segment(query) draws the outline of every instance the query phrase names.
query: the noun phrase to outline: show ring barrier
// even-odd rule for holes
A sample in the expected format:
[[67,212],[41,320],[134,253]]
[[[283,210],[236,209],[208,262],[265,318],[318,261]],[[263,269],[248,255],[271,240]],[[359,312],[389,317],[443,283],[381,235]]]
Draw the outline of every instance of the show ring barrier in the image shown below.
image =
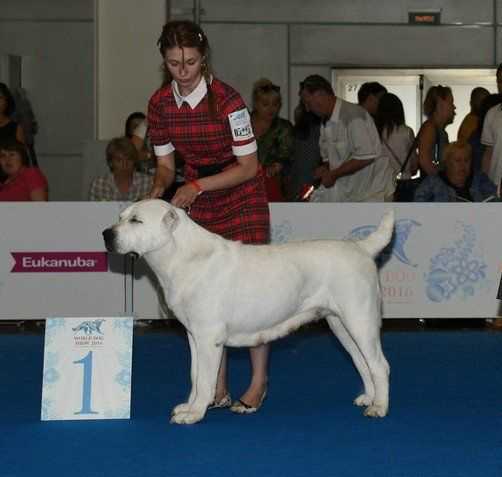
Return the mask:
[[[396,218],[395,236],[392,244],[379,259],[384,318],[487,318],[499,316],[499,302],[496,298],[502,266],[501,246],[498,235],[502,229],[502,216],[497,203],[469,204],[424,204],[360,203],[328,204],[273,203],[271,207],[272,225],[272,242],[279,243],[293,240],[362,238],[375,229],[387,209],[394,209]],[[159,288],[142,259],[136,262],[133,281],[128,274],[128,261],[125,257],[105,254],[101,231],[117,220],[119,212],[128,204],[123,203],[50,202],[46,203],[0,203],[0,320],[18,320],[43,319],[56,316],[69,317],[122,316],[133,314],[140,319],[163,319]]]

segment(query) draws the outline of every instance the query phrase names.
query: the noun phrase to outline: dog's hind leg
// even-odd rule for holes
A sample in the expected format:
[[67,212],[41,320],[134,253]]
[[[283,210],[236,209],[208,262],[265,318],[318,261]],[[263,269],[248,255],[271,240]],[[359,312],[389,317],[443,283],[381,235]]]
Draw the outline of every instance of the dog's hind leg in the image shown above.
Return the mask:
[[373,402],[365,409],[364,415],[372,417],[383,417],[388,413],[389,399],[389,377],[390,369],[381,347],[379,322],[380,322],[377,306],[359,306],[351,310],[346,317],[341,317],[343,323],[355,342],[366,362],[374,385],[375,391]]
[[194,350],[193,357],[195,357],[195,381],[192,385],[192,390],[189,402],[189,407],[174,414],[171,419],[171,423],[184,424],[192,424],[202,420],[206,412],[208,406],[213,399],[215,390],[218,371],[221,361],[223,349],[223,345],[216,345],[217,338],[208,333],[206,329],[192,335]]
[[191,390],[187,402],[177,405],[172,412],[172,416],[180,412],[184,412],[188,411],[192,404],[195,398],[197,391],[196,385],[197,381],[197,364],[198,362],[196,354],[197,348],[196,350],[195,342],[190,332],[187,329],[186,333],[188,338],[191,357]]
[[353,402],[358,406],[369,406],[373,402],[375,394],[375,389],[368,365],[357,345],[347,330],[338,316],[334,315],[328,315],[326,319],[331,329],[340,342],[351,357],[361,377],[364,387],[364,393],[358,396]]

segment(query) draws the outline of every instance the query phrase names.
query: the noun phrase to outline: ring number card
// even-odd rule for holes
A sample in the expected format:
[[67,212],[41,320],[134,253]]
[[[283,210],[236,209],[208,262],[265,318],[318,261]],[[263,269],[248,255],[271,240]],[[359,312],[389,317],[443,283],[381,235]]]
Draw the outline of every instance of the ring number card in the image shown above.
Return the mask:
[[41,414],[41,420],[130,419],[132,353],[133,317],[117,317],[87,318],[50,318],[46,320]]

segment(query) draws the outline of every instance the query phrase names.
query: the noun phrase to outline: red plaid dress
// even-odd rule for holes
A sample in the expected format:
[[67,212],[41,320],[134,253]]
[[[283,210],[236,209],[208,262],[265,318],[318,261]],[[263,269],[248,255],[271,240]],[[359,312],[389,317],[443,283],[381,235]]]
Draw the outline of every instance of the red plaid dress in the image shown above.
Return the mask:
[[[190,181],[200,177],[198,168],[205,166],[223,165],[227,168],[236,165],[236,158],[232,148],[253,144],[254,137],[245,141],[234,141],[228,117],[229,114],[246,108],[241,96],[231,87],[214,78],[210,87],[215,100],[216,110],[215,117],[210,116],[207,93],[193,110],[185,101],[178,109],[171,84],[164,86],[153,95],[149,102],[148,119],[149,135],[153,146],[163,146],[171,143],[185,161],[185,180]],[[261,168],[257,176],[237,186],[216,191],[207,191],[197,197],[190,210],[190,217],[203,227],[228,239],[253,244],[268,243],[270,234],[270,217]]]

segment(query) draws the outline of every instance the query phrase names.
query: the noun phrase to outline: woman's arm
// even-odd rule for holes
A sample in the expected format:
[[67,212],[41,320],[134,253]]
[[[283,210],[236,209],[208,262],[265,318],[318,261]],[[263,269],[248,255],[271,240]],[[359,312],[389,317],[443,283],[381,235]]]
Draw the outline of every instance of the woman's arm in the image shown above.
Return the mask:
[[23,128],[18,124],[16,130],[16,140],[19,142],[23,144],[25,144],[25,136]]
[[242,156],[237,156],[237,165],[212,176],[208,176],[186,184],[178,189],[171,202],[174,205],[178,207],[189,207],[195,200],[198,195],[206,191],[213,191],[225,189],[238,185],[256,176],[258,169],[258,161],[256,152]]
[[433,164],[434,152],[434,148],[436,140],[436,132],[434,126],[429,122],[423,123],[423,125],[419,133],[418,148],[418,164],[422,171],[424,171],[426,175],[436,175],[438,172],[438,168]]
[[174,152],[166,155],[157,157],[157,166],[152,188],[148,198],[158,198],[162,196],[164,192],[173,182],[175,178],[175,165]]

